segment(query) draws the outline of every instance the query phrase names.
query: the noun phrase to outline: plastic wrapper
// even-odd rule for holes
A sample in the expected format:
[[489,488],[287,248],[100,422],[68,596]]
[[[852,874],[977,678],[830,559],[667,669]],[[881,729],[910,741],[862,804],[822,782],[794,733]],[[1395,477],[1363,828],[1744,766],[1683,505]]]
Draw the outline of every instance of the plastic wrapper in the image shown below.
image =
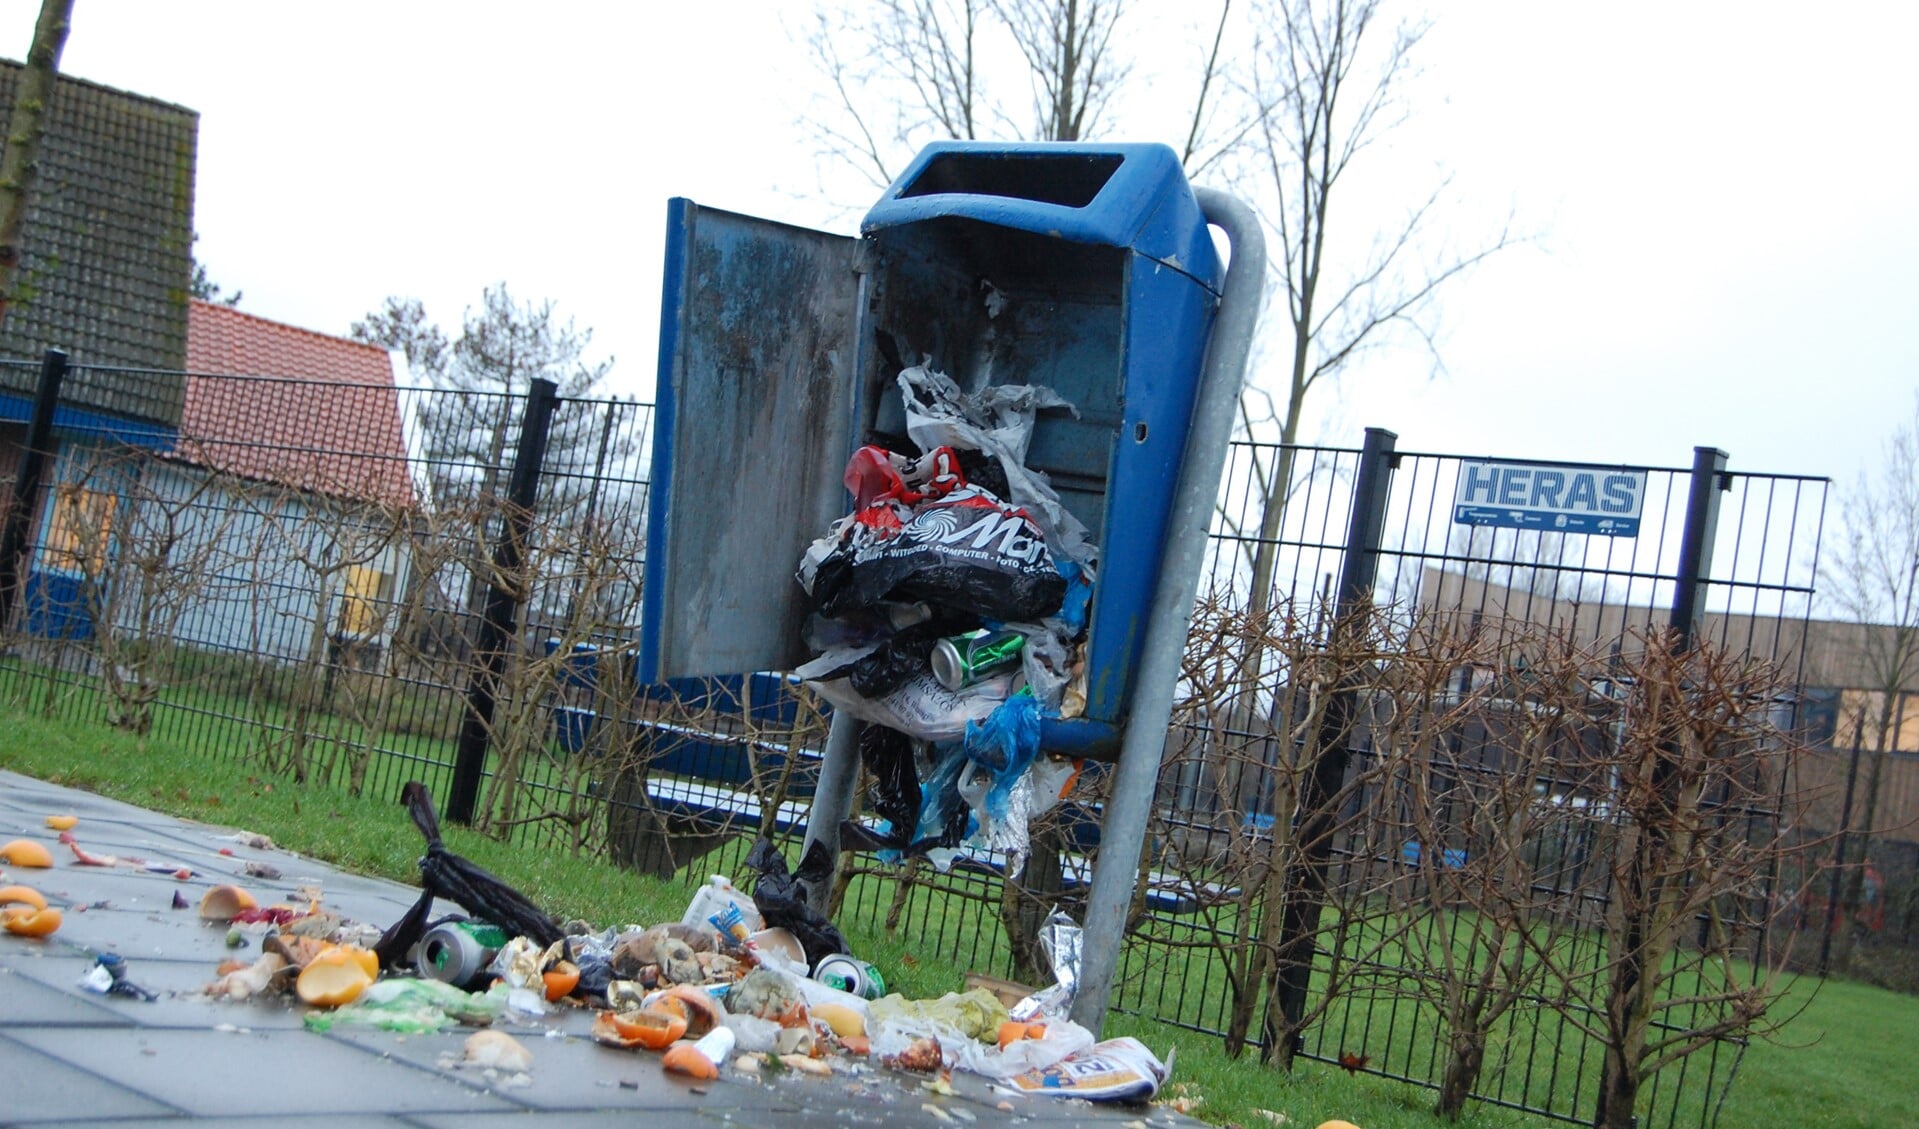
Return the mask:
[[1043,1037],[1016,1041],[1001,1050],[992,1044],[1007,1014],[1002,1004],[983,988],[963,994],[950,994],[934,1001],[911,1001],[891,995],[868,1005],[867,1024],[875,1057],[899,1055],[921,1038],[937,1038],[945,1066],[1004,1081],[1024,1072],[1048,1067],[1094,1045],[1094,1035],[1068,1019],[1047,1024]]
[[1061,910],[1055,908],[1041,926],[1037,940],[1056,978],[1053,985],[1021,1000],[1010,1009],[1011,1018],[1022,1021],[1065,1017],[1069,1012],[1078,988],[1083,945],[1083,933],[1080,926]]
[[309,1029],[324,1032],[337,1027],[372,1028],[405,1033],[433,1032],[458,1024],[481,1026],[497,1021],[507,1010],[509,988],[499,983],[484,993],[469,993],[440,981],[405,978],[390,978],[373,982],[353,1002],[335,1009],[310,1011],[303,1020]]
[[609,929],[600,933],[566,937],[565,941],[568,957],[580,970],[578,989],[583,995],[604,996],[614,976],[611,964],[612,949],[619,935],[617,930]]

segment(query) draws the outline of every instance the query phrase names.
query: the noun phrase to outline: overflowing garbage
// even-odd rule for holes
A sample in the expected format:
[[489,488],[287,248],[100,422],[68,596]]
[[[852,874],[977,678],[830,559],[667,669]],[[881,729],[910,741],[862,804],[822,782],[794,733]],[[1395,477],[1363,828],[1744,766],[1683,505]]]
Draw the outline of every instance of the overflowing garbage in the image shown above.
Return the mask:
[[897,377],[906,413],[906,452],[868,445],[856,450],[843,472],[853,509],[807,548],[797,574],[818,609],[804,629],[815,658],[795,672],[836,709],[865,723],[857,747],[875,782],[876,827],[850,820],[841,833],[841,847],[926,857],[944,869],[961,849],[1001,852],[1014,876],[1024,867],[1030,819],[1057,802],[1076,776],[1076,764],[1039,755],[1042,719],[1077,716],[1085,707],[1083,648],[1097,561],[1092,541],[1046,480],[1025,463],[1037,412],[1074,408],[1046,387],[995,385],[967,395],[945,375],[922,365],[906,369]]
[[[537,1053],[518,1037],[563,1010],[592,1011],[591,1040],[615,1051],[658,1054],[662,1072],[699,1083],[731,1075],[750,1080],[777,1071],[804,1077],[907,1075],[912,1089],[950,1094],[953,1070],[987,1078],[1006,1092],[1124,1101],[1145,1100],[1165,1081],[1167,1066],[1130,1039],[1101,1042],[1067,1017],[1077,979],[1078,926],[1057,911],[1044,925],[1040,942],[1052,960],[1055,983],[1011,1004],[984,988],[915,1000],[888,990],[886,971],[850,952],[844,935],[810,905],[774,843],[762,839],[750,854],[751,894],[719,874],[695,890],[679,920],[598,928],[584,921],[556,922],[504,881],[445,849],[424,786],[406,788],[405,803],[429,845],[420,865],[427,889],[401,919],[387,926],[350,920],[327,906],[317,886],[299,887],[287,901],[272,901],[235,882],[208,886],[196,902],[175,896],[174,912],[192,911],[204,928],[220,931],[229,955],[197,992],[214,1006],[277,998],[305,1005],[304,1025],[313,1031],[374,1030],[410,1035],[473,1029],[457,1050],[441,1055],[446,1069],[483,1071],[493,1085],[529,1086]],[[136,1001],[153,1001],[119,954],[100,952],[79,980],[84,991]],[[30,886],[0,889],[10,917],[47,913],[46,899]],[[15,847],[14,865],[33,866],[39,854]]]

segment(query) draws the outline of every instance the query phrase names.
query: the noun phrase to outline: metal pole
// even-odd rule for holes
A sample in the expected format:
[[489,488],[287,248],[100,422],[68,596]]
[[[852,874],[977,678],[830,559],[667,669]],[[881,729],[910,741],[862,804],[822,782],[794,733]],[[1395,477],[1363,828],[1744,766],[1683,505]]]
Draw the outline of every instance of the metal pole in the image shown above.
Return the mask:
[[[1262,1030],[1270,1052],[1283,1036],[1294,1041],[1285,1054],[1297,1053],[1308,993],[1337,815],[1337,802],[1350,757],[1350,730],[1355,711],[1356,689],[1350,684],[1337,687],[1323,714],[1316,738],[1318,753],[1301,789],[1294,835],[1300,859],[1288,869],[1284,886],[1286,896],[1277,948],[1277,991],[1286,1031],[1274,1030],[1269,1018]],[[1360,458],[1340,581],[1328,643],[1338,654],[1341,639],[1361,638],[1372,601],[1397,435],[1385,429],[1367,428]]]
[[1837,925],[1843,873],[1846,865],[1847,841],[1851,823],[1856,784],[1861,755],[1865,717],[1863,708],[1855,712],[1855,730],[1835,849],[1833,871],[1830,883],[1826,918],[1823,925],[1817,973],[1822,979],[1828,975],[1832,937]]
[[538,378],[532,382],[522,418],[519,441],[509,482],[505,521],[495,549],[484,614],[475,649],[476,665],[469,683],[467,705],[459,735],[453,777],[443,816],[450,823],[467,824],[472,821],[492,732],[499,685],[506,666],[515,625],[524,595],[521,573],[557,391],[555,382]]
[[1070,1013],[1075,1022],[1096,1032],[1102,1027],[1123,941],[1158,778],[1164,744],[1210,524],[1261,301],[1266,271],[1265,237],[1255,214],[1242,201],[1203,187],[1195,191],[1207,222],[1223,230],[1231,243],[1231,259],[1182,462],[1178,489],[1167,531],[1162,566],[1133,683],[1136,688],[1102,822],[1101,843],[1089,893],[1084,925],[1080,986]]
[[[1676,579],[1676,589],[1669,623],[1673,632],[1675,656],[1692,651],[1710,579],[1721,492],[1730,490],[1726,451],[1700,445],[1695,449]],[[1647,906],[1649,878],[1641,860],[1657,853],[1657,847],[1637,851],[1621,879],[1626,917],[1622,950],[1612,977],[1612,997],[1638,999],[1647,992],[1647,971],[1641,960],[1650,921]],[[1622,1069],[1609,1049],[1601,1069],[1595,1106],[1595,1124],[1606,1124],[1614,1094],[1614,1084]],[[1650,788],[1662,797],[1672,790],[1672,758],[1662,755],[1652,768]],[[1639,829],[1649,842],[1662,835],[1663,829],[1651,823]]]
[[1680,546],[1676,591],[1669,624],[1678,638],[1677,653],[1683,654],[1691,650],[1710,579],[1721,493],[1730,489],[1730,476],[1725,474],[1729,455],[1718,448],[1696,446],[1690,481],[1685,523]]
[[[841,824],[852,813],[860,766],[860,757],[857,745],[861,724],[845,712],[834,712],[822,757],[820,775],[809,812],[801,854],[803,860],[815,843],[822,843],[835,862],[834,873],[837,873]],[[824,915],[828,910],[835,883],[830,877],[816,886],[805,884],[809,903]],[[911,828],[903,829],[910,837]]]
[[4,628],[14,609],[23,572],[22,559],[29,546],[33,519],[37,513],[46,463],[56,452],[51,432],[69,357],[64,351],[48,348],[44,354],[34,399],[26,443],[12,488],[4,525],[0,530],[0,628]]

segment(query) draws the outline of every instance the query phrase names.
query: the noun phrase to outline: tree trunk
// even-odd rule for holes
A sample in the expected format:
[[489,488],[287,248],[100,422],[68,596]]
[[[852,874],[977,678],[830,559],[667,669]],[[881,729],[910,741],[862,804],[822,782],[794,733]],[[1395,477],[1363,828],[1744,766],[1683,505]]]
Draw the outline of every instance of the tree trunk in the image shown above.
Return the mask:
[[43,0],[26,64],[18,80],[0,167],[0,321],[15,298],[18,270],[22,255],[20,241],[32,187],[37,174],[37,160],[47,108],[70,25],[73,0]]

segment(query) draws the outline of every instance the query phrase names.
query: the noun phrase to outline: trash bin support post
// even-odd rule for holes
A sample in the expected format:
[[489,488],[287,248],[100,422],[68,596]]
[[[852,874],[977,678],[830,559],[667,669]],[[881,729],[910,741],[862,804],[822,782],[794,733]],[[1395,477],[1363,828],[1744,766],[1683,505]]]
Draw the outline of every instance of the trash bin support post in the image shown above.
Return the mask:
[[1101,842],[1083,925],[1081,983],[1070,1014],[1074,1021],[1098,1033],[1102,1027],[1122,946],[1156,787],[1173,700],[1210,525],[1261,302],[1266,272],[1265,236],[1250,207],[1226,193],[1199,187],[1195,192],[1207,222],[1225,232],[1231,247],[1230,265],[1207,354],[1166,537],[1160,573],[1134,682],[1135,691],[1110,795],[1102,819]]
[[860,766],[857,742],[859,722],[843,711],[836,711],[832,718],[821,762],[820,774],[809,813],[801,854],[802,861],[815,842],[822,843],[834,861],[833,877],[817,886],[806,885],[809,904],[823,914],[827,913],[839,866],[840,824],[851,815]]

